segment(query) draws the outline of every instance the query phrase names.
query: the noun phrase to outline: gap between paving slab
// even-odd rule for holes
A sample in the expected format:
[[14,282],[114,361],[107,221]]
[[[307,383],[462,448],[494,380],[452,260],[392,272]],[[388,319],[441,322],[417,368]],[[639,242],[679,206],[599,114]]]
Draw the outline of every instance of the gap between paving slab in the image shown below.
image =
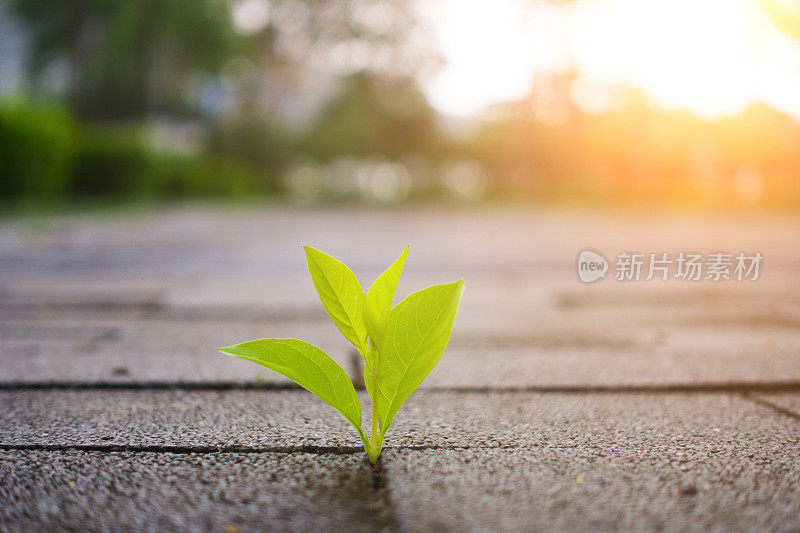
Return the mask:
[[[661,361],[644,358],[634,353],[614,353],[577,355],[572,351],[562,349],[549,354],[542,351],[494,350],[495,356],[488,361],[483,351],[475,352],[457,347],[422,385],[423,389],[435,391],[580,392],[624,391],[683,392],[800,392],[800,381],[789,368],[800,364],[796,357],[779,357],[780,364],[754,376],[750,371],[725,372],[721,374],[685,365],[675,365],[673,355]],[[162,357],[162,346],[158,343],[145,351],[146,357],[131,360],[128,356],[131,348],[123,346],[104,349],[102,356],[90,352],[77,355],[70,353],[24,355],[24,351],[17,353],[12,344],[6,343],[0,358],[6,371],[0,379],[0,390],[48,389],[187,390],[291,389],[299,387],[285,377],[247,362],[210,352],[201,354],[182,338],[170,340],[174,345],[169,358]],[[338,348],[330,351],[353,379],[356,389],[363,390],[363,361],[358,354],[334,341]],[[581,374],[563,374],[571,365],[583,369]],[[680,368],[680,371],[656,372],[661,367]],[[708,356],[689,358],[696,362],[702,359],[708,365]],[[701,381],[695,376],[714,375],[712,379]],[[720,368],[725,358],[718,361],[711,367]],[[463,371],[478,366],[486,371]],[[790,376],[786,379],[773,379],[778,376]],[[62,352],[66,346],[56,344]],[[488,380],[493,386],[483,386]],[[634,366],[625,362],[637,361]],[[756,366],[769,367],[760,362]]]
[[[0,391],[0,445],[8,449],[42,447],[113,451],[138,448],[147,451],[317,451],[321,453],[356,453],[362,448],[354,430],[329,407],[312,395],[301,391],[239,391],[217,392],[181,391]],[[386,441],[387,447],[409,447],[420,450],[495,447],[534,447],[555,441],[563,442],[567,432],[579,439],[604,438],[610,434],[623,435],[632,427],[637,428],[636,438],[661,432],[673,437],[694,423],[694,430],[715,439],[720,422],[741,419],[746,422],[774,420],[784,428],[794,428],[800,436],[800,424],[776,410],[737,395],[725,393],[588,393],[584,394],[556,393],[437,392],[419,391],[401,409]],[[729,432],[736,433],[740,423],[730,423]]]
[[800,395],[792,395],[784,393],[762,394],[744,393],[743,396],[759,404],[774,410],[780,413],[794,418],[800,421]]
[[[427,392],[519,393],[527,392],[589,394],[596,393],[683,393],[687,394],[724,392],[731,393],[789,393],[800,392],[800,380],[769,382],[715,382],[648,384],[638,385],[554,385],[497,387],[493,386],[481,387],[425,387],[421,389]],[[261,391],[292,390],[305,391],[301,386],[291,382],[268,382],[264,383],[241,381],[216,381],[212,382],[192,381],[85,382],[55,381],[8,381],[0,383],[0,391],[54,391],[58,390],[89,391],[161,391],[165,390],[186,391]],[[354,387],[359,391],[365,391],[363,380],[353,379]]]
[[[197,527],[222,527],[222,521],[246,527],[256,519],[252,506],[276,528],[336,527],[345,516],[348,530],[386,527],[407,530],[542,530],[550,528],[613,530],[621,526],[632,529],[700,530],[721,523],[731,530],[797,528],[800,476],[800,423],[750,399],[725,393],[673,394],[458,393],[421,391],[401,410],[380,470],[370,470],[358,445],[320,445],[277,446],[276,442],[331,437],[318,431],[350,429],[326,406],[305,392],[225,392],[6,391],[0,394],[0,406],[6,414],[0,426],[0,439],[17,441],[0,447],[0,470],[10,469],[0,482],[9,501],[1,510],[9,522],[24,525],[118,522],[140,516],[145,522],[178,520]],[[134,426],[151,433],[118,445],[114,440]],[[34,510],[47,501],[71,503],[41,515]],[[339,498],[342,474],[358,497]],[[93,519],[88,513],[99,498],[108,503]],[[204,419],[217,424],[236,422],[235,427],[197,427]],[[201,447],[179,444],[212,440],[219,445]],[[245,485],[273,495],[264,502]],[[289,472],[286,484],[271,477],[276,471]],[[244,434],[249,444],[231,444],[236,434]],[[320,514],[319,498],[334,498]],[[310,484],[309,470],[324,480]],[[796,395],[781,395],[788,401],[798,401]],[[199,485],[187,491],[186,483]]]

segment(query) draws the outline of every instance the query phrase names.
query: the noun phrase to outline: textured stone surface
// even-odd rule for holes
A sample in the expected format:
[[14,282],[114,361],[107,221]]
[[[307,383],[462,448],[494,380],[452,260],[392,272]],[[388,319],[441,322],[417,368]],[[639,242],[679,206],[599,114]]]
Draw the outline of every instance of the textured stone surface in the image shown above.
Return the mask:
[[[752,381],[800,380],[800,296],[798,248],[785,245],[800,236],[800,220],[790,216],[740,215],[690,216],[539,211],[519,209],[290,209],[271,206],[262,209],[220,210],[197,208],[98,216],[71,215],[41,220],[8,220],[0,229],[0,382],[285,381],[274,373],[246,363],[219,357],[212,348],[242,340],[270,336],[299,337],[320,345],[347,368],[349,347],[325,317],[306,271],[301,244],[313,244],[347,261],[366,285],[410,242],[413,248],[397,293],[401,296],[428,284],[464,277],[467,285],[449,352],[427,385],[440,387],[626,385]],[[632,250],[676,253],[683,250],[761,251],[766,259],[758,282],[616,282],[611,279],[586,287],[576,279],[574,260],[587,245],[613,258],[619,251]]]
[[[496,400],[481,418],[475,414],[471,397],[425,397],[425,404],[411,407],[396,430],[429,435],[437,428],[442,449],[390,449],[383,458],[396,518],[409,531],[485,531],[619,530],[716,531],[794,531],[800,527],[800,427],[798,421],[740,397],[724,395],[508,395],[505,400]],[[425,409],[430,420],[414,422],[417,409]],[[465,442],[478,447],[462,447]]]
[[[493,447],[535,447],[555,443],[567,446],[583,446],[623,440],[640,447],[660,446],[662,441],[708,443],[710,449],[722,439],[740,442],[743,447],[774,442],[776,433],[782,439],[800,437],[800,423],[751,401],[727,394],[647,394],[455,393],[418,391],[399,412],[387,437],[386,446]],[[359,446],[357,434],[337,412],[308,393],[300,391],[225,391],[221,392],[145,391],[0,391],[0,405],[4,414],[0,422],[0,444],[88,445],[116,444],[120,445],[221,446],[262,447],[303,445],[326,446]]]
[[[400,412],[388,437],[383,463],[386,488],[375,491],[353,431],[335,413],[308,394],[294,391],[159,392],[69,391],[5,392],[0,394],[2,410],[0,469],[13,474],[0,476],[0,497],[11,503],[1,511],[8,524],[69,526],[79,519],[94,524],[129,524],[147,514],[143,524],[213,528],[232,523],[247,529],[259,515],[270,519],[268,529],[334,527],[343,516],[357,529],[392,523],[407,531],[554,530],[795,530],[800,524],[800,424],[794,418],[734,394],[694,394],[416,393]],[[77,446],[182,446],[184,453],[84,453],[73,450],[21,451],[15,445]],[[258,454],[190,453],[194,448],[215,446],[257,450]],[[268,450],[302,445],[327,446],[330,453],[272,453]],[[100,500],[103,510],[87,520],[86,512]]]
[[[790,215],[695,215],[541,211],[517,208],[294,209],[266,206],[222,212],[199,207],[155,212],[6,220],[0,226],[0,433],[0,530],[211,530],[372,531],[393,526],[405,531],[686,530],[797,531],[800,527],[800,394],[762,394],[749,399],[738,394],[544,393],[501,391],[516,387],[649,386],[800,381],[800,219]],[[383,473],[374,475],[366,463],[354,430],[331,408],[305,392],[292,390],[149,390],[148,384],[286,383],[284,379],[253,364],[218,355],[213,348],[261,336],[299,337],[320,345],[352,373],[350,349],[323,314],[305,268],[301,244],[311,244],[346,261],[367,285],[409,243],[413,246],[397,295],[464,276],[467,286],[450,348],[436,371],[399,413],[387,438]],[[758,282],[617,282],[609,279],[587,287],[576,279],[574,260],[588,246],[613,259],[618,252],[759,251],[766,257]],[[89,390],[26,390],[26,383],[83,383]],[[141,390],[101,390],[118,384]],[[474,389],[456,393],[429,387]]]
[[[349,346],[326,320],[306,271],[301,244],[313,244],[347,261],[367,285],[408,242],[413,248],[397,293],[401,296],[428,284],[463,277],[468,282],[449,353],[427,386],[509,386],[703,383],[707,382],[800,380],[799,251],[785,244],[800,235],[800,219],[788,216],[689,216],[538,211],[518,209],[332,209],[294,210],[272,206],[262,209],[220,210],[197,208],[112,216],[65,216],[42,220],[7,221],[0,229],[0,382],[63,381],[69,382],[214,381],[285,381],[268,370],[217,356],[213,347],[267,336],[300,337],[321,345],[346,366]],[[574,262],[579,251],[589,245],[611,258],[620,251],[632,250],[675,253],[684,250],[761,251],[766,259],[758,282],[617,282],[610,279],[587,287],[577,281]]]
[[0,451],[0,529],[7,531],[108,531],[124,529],[143,531],[375,531],[385,527],[390,519],[386,506],[373,488],[371,469],[365,459],[355,456],[263,453],[255,454],[197,454]]
[[469,446],[488,447],[495,446],[527,448],[555,444],[572,447],[591,446],[600,443],[625,443],[629,446],[643,448],[657,447],[669,442],[705,446],[710,453],[721,441],[738,442],[743,449],[764,442],[771,446],[799,441],[800,423],[736,395],[718,394],[636,394],[472,393],[447,393],[419,392],[401,409],[387,439],[388,444],[417,444],[450,447]]
[[[423,387],[470,387],[649,386],[800,381],[800,331],[758,332],[724,331],[700,331],[683,328],[679,331],[662,330],[652,334],[652,339],[626,342],[621,334],[592,335],[564,333],[562,337],[546,336],[524,341],[540,344],[536,347],[514,346],[519,340],[498,338],[497,343],[507,343],[502,349],[495,348],[477,339],[468,347],[457,339],[425,382]],[[640,329],[640,337],[646,333]]]
[[349,370],[351,347],[332,325],[317,321],[287,323],[255,320],[156,320],[152,319],[74,320],[4,321],[0,327],[0,369],[0,382],[13,383],[48,382],[87,383],[195,382],[288,383],[288,379],[270,370],[253,363],[222,355],[215,348],[258,338],[275,337],[305,337],[322,347],[345,369]]
[[[455,333],[448,351],[424,387],[497,387],[615,385],[649,385],[800,380],[800,329],[764,328],[756,332],[734,328],[638,327],[633,331],[616,325],[602,330],[590,323],[570,329],[567,324],[539,323],[525,331],[505,333],[463,328]],[[0,324],[0,383],[62,382],[81,383],[203,382],[284,383],[289,381],[268,369],[216,353],[215,347],[251,339],[269,337],[299,337],[320,346],[353,375],[356,371],[351,359],[352,347],[326,318],[315,320],[179,320],[175,319],[7,320]]]
[[[589,443],[581,446],[564,447],[555,444],[522,450],[392,450],[384,457],[395,516],[407,531],[796,531],[800,526],[800,463],[796,443],[777,436],[770,446],[733,445],[720,438],[712,443],[674,441],[667,432],[658,444],[640,447],[626,441]],[[793,448],[785,451],[779,445],[795,444]]]
[[305,391],[206,391],[200,392],[166,391],[0,391],[0,409],[4,414],[0,421],[0,444],[75,445],[174,446],[187,447],[245,447],[255,449],[274,447],[313,446],[359,446],[360,441],[355,431],[335,410]]

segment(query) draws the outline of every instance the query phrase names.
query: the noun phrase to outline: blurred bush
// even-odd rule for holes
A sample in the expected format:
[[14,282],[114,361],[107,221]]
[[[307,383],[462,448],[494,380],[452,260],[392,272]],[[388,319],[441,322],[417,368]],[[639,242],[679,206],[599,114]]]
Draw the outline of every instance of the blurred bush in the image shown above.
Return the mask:
[[153,150],[140,128],[112,126],[89,127],[83,135],[74,171],[71,192],[74,196],[146,198],[227,197],[249,194],[265,193],[272,189],[272,181],[248,161],[235,157],[210,153],[190,154],[179,154]]
[[3,177],[0,181],[0,197],[8,199],[48,199],[61,197],[69,187],[78,141],[77,127],[69,113],[62,108],[47,104],[32,104],[19,100],[0,103],[0,171]]
[[[252,161],[236,155],[252,155],[243,150],[234,150],[236,136],[229,141],[230,154],[221,153],[180,154],[154,150],[143,127],[138,125],[79,125],[66,110],[46,104],[14,101],[0,104],[0,168],[2,172],[0,183],[0,199],[10,202],[22,200],[62,200],[76,198],[150,198],[227,197],[251,194],[265,194],[277,189],[277,174],[264,171],[258,163],[271,157],[266,152]],[[257,148],[258,139],[254,139],[250,149]]]
[[137,190],[138,193],[154,197],[175,199],[189,197],[233,197],[265,192],[268,187],[262,175],[250,164],[239,159],[211,154],[205,154],[197,156],[171,155],[158,157],[152,161],[145,176],[145,186]]
[[154,156],[148,149],[138,129],[131,127],[90,126],[85,128],[82,132],[80,145],[70,184],[69,193],[74,196],[111,197],[129,196],[138,191],[143,191],[148,180],[147,175],[153,165]]

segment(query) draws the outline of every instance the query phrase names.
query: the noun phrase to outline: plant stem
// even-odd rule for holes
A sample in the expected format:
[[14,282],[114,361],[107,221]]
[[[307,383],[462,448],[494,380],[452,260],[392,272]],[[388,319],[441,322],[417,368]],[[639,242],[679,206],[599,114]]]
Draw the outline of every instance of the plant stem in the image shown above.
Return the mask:
[[372,403],[371,430],[370,445],[372,454],[368,452],[371,464],[376,464],[377,460],[380,455],[382,447],[382,438],[380,438],[378,426],[377,400],[378,390],[378,381],[377,372],[378,362],[380,355],[378,350],[373,345],[370,369],[372,385],[371,397]]
[[357,428],[357,430],[364,446],[368,454],[371,447],[371,445],[370,441],[368,437],[361,428]]

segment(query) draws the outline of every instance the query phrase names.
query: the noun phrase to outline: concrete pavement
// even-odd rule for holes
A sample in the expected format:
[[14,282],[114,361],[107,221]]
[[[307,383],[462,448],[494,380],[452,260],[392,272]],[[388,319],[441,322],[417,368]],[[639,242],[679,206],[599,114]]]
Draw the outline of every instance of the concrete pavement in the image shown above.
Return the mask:
[[[787,215],[714,215],[534,211],[518,208],[296,209],[272,207],[222,211],[196,207],[126,215],[70,215],[41,220],[5,220],[0,231],[0,530],[109,530],[308,531],[659,530],[794,531],[800,529],[800,271],[800,219]],[[301,244],[311,244],[346,261],[367,285],[408,242],[413,246],[398,293],[403,295],[429,284],[465,277],[467,287],[451,345],[437,369],[397,415],[379,471],[369,467],[354,431],[335,411],[273,372],[215,353],[214,347],[260,337],[296,337],[317,343],[357,380],[359,370],[348,346],[322,312],[304,266]],[[589,286],[578,282],[574,262],[580,250],[589,247],[612,258],[617,252],[760,251],[766,259],[757,282],[617,282],[610,278]]]

